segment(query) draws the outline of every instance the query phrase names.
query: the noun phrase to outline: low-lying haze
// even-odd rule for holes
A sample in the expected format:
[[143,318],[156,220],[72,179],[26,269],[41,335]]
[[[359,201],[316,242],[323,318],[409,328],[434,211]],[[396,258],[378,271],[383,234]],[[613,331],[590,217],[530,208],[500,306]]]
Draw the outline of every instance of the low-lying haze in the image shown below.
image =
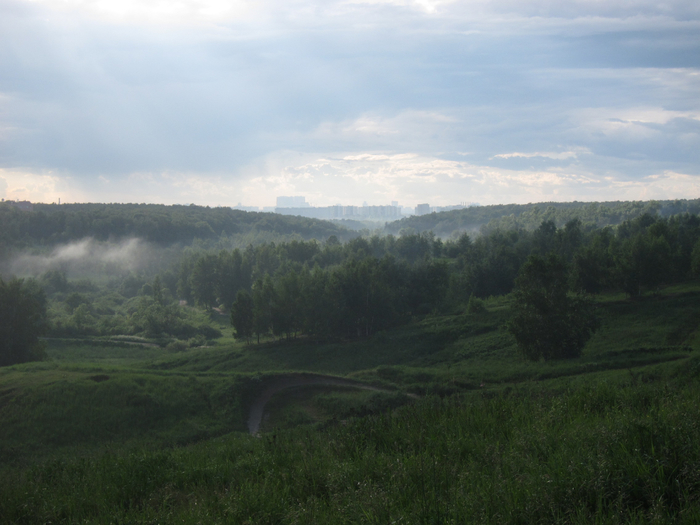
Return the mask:
[[19,200],[184,203],[271,206],[278,195],[305,195],[313,205],[415,203],[443,205],[466,201],[483,203],[692,198],[700,196],[700,6],[694,0],[613,2],[528,0],[510,1],[357,0],[228,2],[205,0],[179,2],[6,0],[0,2],[0,197]]
[[111,276],[128,271],[141,271],[158,261],[158,251],[140,239],[133,238],[117,242],[99,242],[88,238],[54,247],[50,252],[41,254],[37,253],[23,252],[14,255],[4,264],[7,275],[31,276],[35,277],[49,270],[58,270],[72,278],[98,275],[105,276]]

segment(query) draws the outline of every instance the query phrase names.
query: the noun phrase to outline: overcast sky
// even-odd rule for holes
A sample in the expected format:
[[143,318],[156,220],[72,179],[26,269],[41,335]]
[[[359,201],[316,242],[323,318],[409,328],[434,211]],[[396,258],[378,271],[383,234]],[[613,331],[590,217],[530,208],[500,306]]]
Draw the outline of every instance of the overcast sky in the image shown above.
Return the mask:
[[238,0],[0,0],[0,198],[51,202],[141,202],[271,206],[280,195],[304,195],[312,205],[351,204],[390,204],[522,203],[543,201],[644,200],[700,197],[700,3],[696,0],[488,0],[466,1],[402,0]]

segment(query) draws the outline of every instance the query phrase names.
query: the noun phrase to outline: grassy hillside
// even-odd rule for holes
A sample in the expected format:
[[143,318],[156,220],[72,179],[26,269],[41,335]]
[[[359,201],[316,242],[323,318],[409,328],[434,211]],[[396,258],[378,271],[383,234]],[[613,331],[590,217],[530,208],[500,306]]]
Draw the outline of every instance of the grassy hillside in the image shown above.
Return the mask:
[[[604,322],[579,359],[541,363],[523,361],[503,325],[509,314],[509,297],[487,299],[485,313],[428,316],[365,340],[323,343],[305,340],[244,345],[224,336],[215,346],[172,353],[159,347],[101,341],[48,341],[49,361],[0,368],[0,515],[8,523],[145,523],[149,522],[218,523],[591,523],[695,523],[700,517],[700,448],[697,438],[700,422],[700,330],[700,283],[695,282],[632,300],[616,295],[599,296],[597,308]],[[347,386],[309,385],[278,392],[268,402],[260,440],[245,433],[249,407],[275,377],[303,372],[351,378],[380,390],[359,390]]]

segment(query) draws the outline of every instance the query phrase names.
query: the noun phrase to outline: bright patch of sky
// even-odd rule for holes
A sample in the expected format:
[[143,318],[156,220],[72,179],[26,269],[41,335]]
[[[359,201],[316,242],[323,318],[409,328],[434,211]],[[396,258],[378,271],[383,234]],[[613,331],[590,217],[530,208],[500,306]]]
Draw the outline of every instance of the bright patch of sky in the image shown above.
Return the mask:
[[225,1],[213,0],[0,0],[0,198],[52,202],[144,202],[271,206],[278,195],[305,195],[311,204],[434,204],[694,198],[700,197],[700,2],[688,1],[412,0]]

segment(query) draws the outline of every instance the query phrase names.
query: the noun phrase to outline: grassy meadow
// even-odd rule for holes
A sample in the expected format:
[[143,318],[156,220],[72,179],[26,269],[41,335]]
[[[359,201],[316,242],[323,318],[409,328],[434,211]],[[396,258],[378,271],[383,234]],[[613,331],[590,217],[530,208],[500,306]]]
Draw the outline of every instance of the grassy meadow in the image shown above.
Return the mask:
[[[696,282],[630,300],[619,294],[597,298],[602,325],[578,359],[533,363],[522,359],[504,325],[511,309],[509,296],[485,300],[486,312],[426,315],[404,326],[355,341],[268,341],[247,346],[225,335],[213,345],[174,352],[144,341],[102,338],[47,340],[47,361],[0,368],[0,515],[3,523],[418,523],[700,523],[700,283]],[[246,425],[250,406],[274,377],[297,372],[330,375],[362,382],[376,390],[361,390],[347,386],[307,385],[274,393],[266,406],[259,437],[249,436]],[[215,315],[211,323],[223,329],[227,318]]]

